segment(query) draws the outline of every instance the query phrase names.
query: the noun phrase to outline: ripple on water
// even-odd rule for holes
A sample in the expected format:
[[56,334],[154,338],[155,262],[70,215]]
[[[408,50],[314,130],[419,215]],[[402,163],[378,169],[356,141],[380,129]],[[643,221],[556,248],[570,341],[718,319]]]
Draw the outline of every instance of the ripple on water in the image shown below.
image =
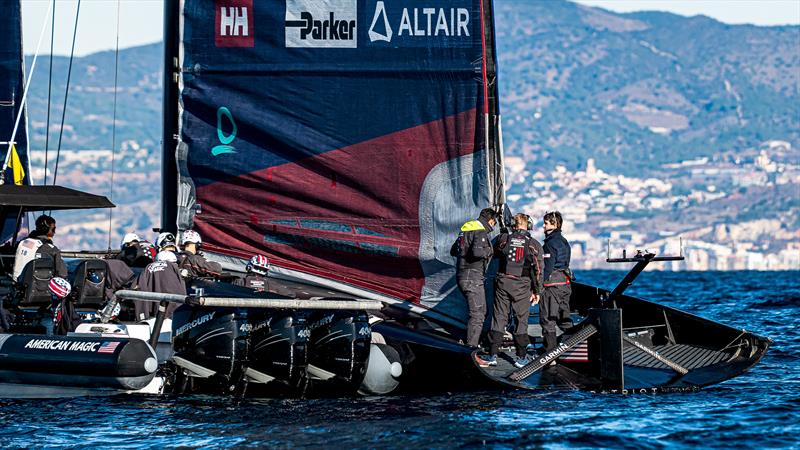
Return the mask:
[[[418,397],[382,397],[312,400],[234,400],[204,396],[157,398],[138,396],[52,400],[0,401],[0,440],[3,448],[64,447],[162,448],[167,447],[378,447],[399,448],[414,447],[577,448],[730,448],[799,447],[800,430],[800,276],[796,273],[646,273],[633,286],[630,293],[773,338],[774,343],[764,359],[747,374],[698,392],[654,395],[602,395],[573,391],[522,392],[484,392]],[[578,273],[580,281],[611,287],[624,275],[620,272],[593,271]]]

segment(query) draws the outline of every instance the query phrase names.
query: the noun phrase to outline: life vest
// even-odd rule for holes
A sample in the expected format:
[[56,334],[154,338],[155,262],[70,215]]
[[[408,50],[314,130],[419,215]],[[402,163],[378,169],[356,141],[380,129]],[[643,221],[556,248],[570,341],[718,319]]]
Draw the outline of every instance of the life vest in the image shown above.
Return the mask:
[[510,276],[517,277],[530,276],[531,267],[535,256],[532,253],[530,244],[532,237],[525,231],[518,230],[509,235],[502,251],[500,259],[499,272]]
[[15,255],[15,259],[12,276],[12,280],[16,281],[21,274],[26,265],[37,257],[38,250],[44,243],[38,239],[27,238],[19,243]]

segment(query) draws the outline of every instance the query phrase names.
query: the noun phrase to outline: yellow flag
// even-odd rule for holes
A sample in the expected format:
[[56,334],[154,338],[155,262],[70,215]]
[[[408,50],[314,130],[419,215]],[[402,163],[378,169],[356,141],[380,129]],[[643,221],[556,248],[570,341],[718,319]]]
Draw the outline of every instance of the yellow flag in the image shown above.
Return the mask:
[[10,165],[12,169],[13,173],[14,185],[22,185],[25,177],[25,172],[22,164],[18,154],[13,143],[11,147],[11,152]]

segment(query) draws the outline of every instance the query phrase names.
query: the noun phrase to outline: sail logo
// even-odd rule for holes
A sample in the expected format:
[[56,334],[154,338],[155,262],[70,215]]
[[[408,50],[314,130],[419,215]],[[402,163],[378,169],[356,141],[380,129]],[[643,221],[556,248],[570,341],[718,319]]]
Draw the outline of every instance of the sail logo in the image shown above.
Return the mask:
[[254,21],[253,0],[215,0],[215,47],[254,47]]
[[[228,108],[223,106],[217,109],[217,136],[220,144],[213,147],[211,150],[212,156],[218,156],[222,154],[232,153],[236,153],[236,149],[234,146],[230,145],[234,140],[238,131],[237,126],[232,114]],[[232,128],[229,134],[226,134],[223,128],[223,118],[225,118]]]
[[285,42],[287,48],[357,48],[357,7],[356,0],[329,0],[325,1],[309,0],[287,0],[286,4],[285,25]]
[[425,46],[430,45],[432,39],[462,40],[471,36],[470,9],[466,7],[429,7],[425,6],[415,7],[389,8],[395,4],[385,0],[378,0],[375,4],[375,8],[367,35],[370,39],[370,43],[383,42],[401,46]]

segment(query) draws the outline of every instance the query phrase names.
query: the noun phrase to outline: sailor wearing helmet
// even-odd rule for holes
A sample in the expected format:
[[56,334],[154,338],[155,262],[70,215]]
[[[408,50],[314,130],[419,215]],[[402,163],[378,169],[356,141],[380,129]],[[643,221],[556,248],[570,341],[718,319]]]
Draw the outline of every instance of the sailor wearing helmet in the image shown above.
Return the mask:
[[165,251],[165,250],[173,252],[176,254],[178,253],[177,242],[175,237],[173,233],[169,232],[161,232],[158,236],[156,242],[159,251]]
[[145,267],[153,261],[157,252],[153,245],[140,237],[135,233],[127,233],[122,239],[120,252],[115,258],[124,262],[130,267]]
[[199,234],[191,229],[183,232],[181,243],[183,250],[179,256],[179,266],[181,270],[181,274],[186,278],[207,277],[214,277],[218,276],[222,273],[222,269],[219,263],[208,261],[200,251],[202,240]]
[[259,292],[269,291],[269,285],[267,275],[269,267],[269,262],[267,257],[263,255],[254,255],[249,261],[246,267],[246,271],[247,273],[244,278],[235,280],[233,284],[249,288]]
[[69,282],[63,278],[59,277],[53,277],[49,282],[48,287],[51,295],[53,316],[53,320],[52,325],[47,324],[48,334],[66,335],[67,333],[75,330],[81,319],[75,310],[73,305],[69,300],[69,296],[72,290]]
[[52,240],[56,230],[56,221],[53,217],[46,215],[40,215],[35,222],[35,230],[30,233],[28,237],[20,242],[16,250],[12,279],[16,280],[20,276],[25,266],[34,259],[43,258],[50,258],[54,261],[55,275],[62,277],[67,277],[67,268],[60,251],[55,245]]
[[[142,271],[134,285],[134,289],[146,292],[154,292],[186,295],[186,287],[185,282],[181,276],[177,263],[178,258],[172,251],[160,251],[156,257],[156,261],[150,264]],[[134,304],[135,316],[137,320],[145,320],[153,316],[157,313],[158,304],[153,302],[135,301]],[[167,317],[170,318],[173,312],[179,305],[172,302],[167,310]]]

